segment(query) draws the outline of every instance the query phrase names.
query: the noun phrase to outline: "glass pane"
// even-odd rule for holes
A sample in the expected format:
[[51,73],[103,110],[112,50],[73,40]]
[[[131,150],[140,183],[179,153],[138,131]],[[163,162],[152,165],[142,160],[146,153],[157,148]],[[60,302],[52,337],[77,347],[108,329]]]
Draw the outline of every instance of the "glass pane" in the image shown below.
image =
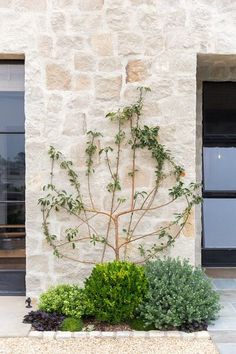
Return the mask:
[[24,62],[15,64],[13,60],[10,64],[4,64],[0,62],[0,91],[24,91]]
[[204,248],[236,248],[236,199],[229,199],[231,198],[223,199],[211,199],[205,198],[203,205],[203,213],[204,235]]
[[236,82],[205,82],[203,87],[204,113],[204,135],[207,136],[212,135],[216,136],[218,135],[220,136],[236,134]]
[[25,207],[24,203],[11,203],[7,202],[5,203],[0,203],[0,224],[16,225],[21,225],[25,223]]
[[217,147],[212,148],[206,147],[203,149],[204,175],[204,187],[206,191],[217,190],[236,190],[236,147],[225,148]]
[[13,200],[25,200],[25,167],[24,138],[24,134],[1,134],[0,137],[0,201]]
[[24,113],[24,92],[0,92],[0,132],[24,132],[24,122],[25,118]]

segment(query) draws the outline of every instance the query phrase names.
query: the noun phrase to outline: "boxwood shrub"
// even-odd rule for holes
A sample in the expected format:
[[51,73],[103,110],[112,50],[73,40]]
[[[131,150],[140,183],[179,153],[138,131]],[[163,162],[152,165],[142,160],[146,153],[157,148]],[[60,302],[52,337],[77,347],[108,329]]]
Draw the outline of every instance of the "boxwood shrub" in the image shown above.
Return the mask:
[[59,314],[63,314],[63,315],[77,318],[81,318],[84,314],[89,312],[87,300],[83,289],[82,289],[76,285],[58,285],[50,288],[40,296],[39,303],[39,309],[43,311],[51,313],[51,312],[55,312]]
[[102,264],[98,264],[94,267],[90,276],[85,282],[85,293],[93,308],[93,315],[99,320],[111,323],[120,323],[133,318],[136,310],[142,301],[147,289],[147,281],[145,276],[143,266],[138,266],[132,263],[123,261],[115,261]]
[[140,316],[144,321],[146,325],[153,326],[157,329],[166,329],[176,327],[186,326],[191,323],[196,322],[208,322],[215,319],[220,308],[219,303],[219,295],[214,291],[211,283],[200,268],[194,268],[186,260],[182,262],[178,259],[166,258],[168,259],[150,262],[145,265],[145,273],[148,281],[149,287],[148,291],[143,302],[140,306]]

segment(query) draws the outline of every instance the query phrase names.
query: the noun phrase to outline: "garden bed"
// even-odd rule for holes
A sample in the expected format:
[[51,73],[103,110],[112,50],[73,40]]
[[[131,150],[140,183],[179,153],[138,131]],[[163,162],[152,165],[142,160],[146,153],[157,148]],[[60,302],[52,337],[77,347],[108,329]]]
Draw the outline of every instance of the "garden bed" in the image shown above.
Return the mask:
[[[32,336],[44,337],[45,335],[53,338],[59,336],[71,338],[76,333],[80,336],[141,336],[146,337],[151,335],[181,337],[185,336],[192,338],[203,336],[209,323],[215,319],[220,308],[218,295],[214,290],[211,283],[205,276],[200,269],[192,267],[187,261],[168,259],[148,263],[143,267],[127,262],[113,262],[96,265],[91,274],[85,281],[85,287],[81,288],[76,285],[58,285],[47,290],[39,299],[39,310],[30,312],[24,317],[23,322],[31,324],[33,329]],[[36,334],[37,330],[40,334]]]

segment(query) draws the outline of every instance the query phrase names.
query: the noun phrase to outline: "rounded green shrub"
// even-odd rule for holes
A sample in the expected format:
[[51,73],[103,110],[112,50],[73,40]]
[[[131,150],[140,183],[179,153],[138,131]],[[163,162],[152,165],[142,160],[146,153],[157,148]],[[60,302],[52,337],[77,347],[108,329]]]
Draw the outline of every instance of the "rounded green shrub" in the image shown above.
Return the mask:
[[54,287],[49,288],[46,292],[41,295],[39,301],[39,309],[49,313],[54,312],[68,316],[76,317],[77,318],[81,318],[84,314],[88,312],[88,303],[83,289],[75,285],[59,285]]
[[94,267],[90,276],[85,282],[85,291],[93,309],[93,315],[99,320],[111,323],[119,323],[133,318],[136,310],[142,301],[147,289],[147,281],[145,276],[143,267],[134,264],[129,262],[116,261],[102,264],[98,264]]
[[69,331],[71,332],[80,331],[82,330],[84,325],[83,324],[82,320],[77,318],[71,317],[69,317],[64,319],[60,327],[60,330],[63,331]]
[[195,321],[200,322],[209,321],[215,319],[220,308],[219,301],[219,295],[214,291],[211,283],[200,268],[194,268],[186,260],[182,262],[178,259],[166,258],[168,259],[150,262],[145,265],[145,271],[149,285],[149,289],[145,297],[144,301],[140,306],[140,317],[144,320],[146,325],[154,325],[156,329],[161,329],[177,327],[191,323]]

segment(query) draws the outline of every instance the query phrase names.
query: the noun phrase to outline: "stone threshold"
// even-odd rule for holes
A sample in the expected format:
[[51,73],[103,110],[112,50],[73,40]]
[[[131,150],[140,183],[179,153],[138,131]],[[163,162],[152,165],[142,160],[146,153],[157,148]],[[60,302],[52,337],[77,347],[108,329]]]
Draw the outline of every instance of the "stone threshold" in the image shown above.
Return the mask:
[[210,335],[208,331],[201,331],[189,333],[177,331],[127,331],[93,331],[89,332],[85,331],[76,332],[58,331],[35,331],[31,330],[28,336],[32,338],[53,339],[61,339],[84,338],[95,338],[93,337],[102,338],[108,337],[113,338],[123,338],[134,337],[151,338],[155,337],[156,338],[168,337],[191,340],[194,339],[210,339]]

